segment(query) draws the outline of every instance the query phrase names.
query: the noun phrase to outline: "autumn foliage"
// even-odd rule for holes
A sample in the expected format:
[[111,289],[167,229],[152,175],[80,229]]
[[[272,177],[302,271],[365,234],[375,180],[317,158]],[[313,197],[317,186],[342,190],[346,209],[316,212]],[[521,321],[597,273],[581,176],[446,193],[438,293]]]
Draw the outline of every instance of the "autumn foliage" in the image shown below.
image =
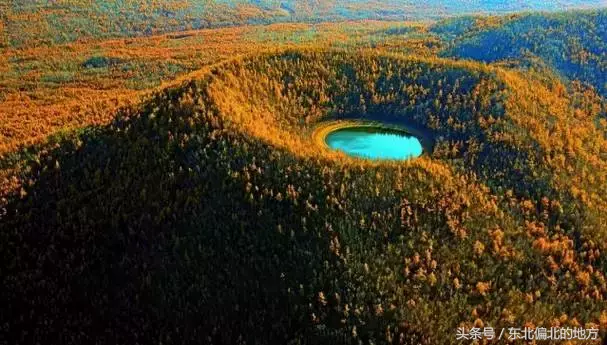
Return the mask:
[[[19,191],[8,196],[0,228],[0,257],[3,271],[0,299],[7,313],[0,316],[17,342],[49,341],[55,343],[201,343],[337,343],[345,339],[379,343],[430,344],[455,343],[455,329],[485,324],[498,328],[525,325],[600,325],[604,330],[607,290],[605,276],[606,196],[598,192],[605,188],[605,131],[596,125],[603,110],[602,99],[590,88],[499,66],[368,50],[307,48],[259,52],[217,63],[148,96],[143,102],[122,109],[112,123],[67,133],[23,154]],[[368,120],[413,126],[432,137],[435,150],[426,157],[402,163],[359,160],[331,151],[312,140],[316,126],[334,120]]]

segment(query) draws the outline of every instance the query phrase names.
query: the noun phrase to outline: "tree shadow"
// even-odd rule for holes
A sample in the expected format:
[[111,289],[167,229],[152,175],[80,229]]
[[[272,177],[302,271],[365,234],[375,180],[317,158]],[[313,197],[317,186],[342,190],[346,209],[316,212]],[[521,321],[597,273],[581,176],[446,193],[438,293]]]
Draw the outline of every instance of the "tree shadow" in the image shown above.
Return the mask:
[[25,185],[21,196],[11,199],[0,222],[2,328],[15,343],[230,343],[283,343],[309,325],[309,302],[322,286],[329,286],[336,259],[328,249],[330,238],[322,229],[322,216],[301,219],[303,205],[266,194],[258,186],[268,186],[275,177],[272,172],[258,174],[254,164],[267,164],[272,149],[247,139],[229,134],[218,123],[212,124],[213,110],[206,111],[201,119],[191,104],[184,104],[177,90],[167,90],[137,111],[126,111],[107,127],[92,127],[64,138],[51,147],[43,145],[24,171]]

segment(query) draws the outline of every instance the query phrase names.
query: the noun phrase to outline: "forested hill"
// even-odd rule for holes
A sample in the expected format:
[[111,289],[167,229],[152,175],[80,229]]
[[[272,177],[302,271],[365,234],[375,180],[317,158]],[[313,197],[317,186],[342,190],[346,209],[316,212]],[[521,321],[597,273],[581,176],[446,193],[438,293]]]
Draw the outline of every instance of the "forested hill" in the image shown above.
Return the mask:
[[448,43],[443,55],[450,57],[466,58],[488,62],[509,61],[515,60],[527,66],[546,65],[567,79],[585,82],[593,86],[603,96],[607,96],[607,10],[595,10],[593,11],[579,11],[549,14],[528,14],[494,18],[479,18],[465,17],[442,22],[434,26],[432,30]]
[[[18,180],[24,183],[0,210],[0,325],[15,344],[348,344],[459,345],[454,333],[459,327],[583,327],[607,329],[607,200],[606,121],[596,121],[596,110],[604,106],[589,94],[568,94],[559,79],[546,83],[529,74],[474,62],[404,56],[393,53],[316,49],[266,53],[230,60],[200,71],[198,77],[150,96],[137,106],[123,109],[109,125],[90,127],[52,138],[37,150],[26,151]],[[330,150],[314,139],[315,129],[330,121],[350,118],[353,114],[363,121],[389,121],[425,128],[437,139],[432,153],[409,162],[377,162],[355,159]]]
[[606,6],[603,0],[565,0],[556,2],[542,1],[516,1],[496,0],[477,2],[462,0],[449,1],[433,0],[422,3],[410,0],[185,0],[156,1],[152,0],[90,0],[16,1],[0,0],[0,46],[18,47],[35,44],[51,44],[69,42],[81,39],[139,36],[174,31],[243,24],[302,21],[323,21],[359,19],[406,20],[433,19],[468,14],[500,14],[524,11],[554,11],[578,8],[594,8]]

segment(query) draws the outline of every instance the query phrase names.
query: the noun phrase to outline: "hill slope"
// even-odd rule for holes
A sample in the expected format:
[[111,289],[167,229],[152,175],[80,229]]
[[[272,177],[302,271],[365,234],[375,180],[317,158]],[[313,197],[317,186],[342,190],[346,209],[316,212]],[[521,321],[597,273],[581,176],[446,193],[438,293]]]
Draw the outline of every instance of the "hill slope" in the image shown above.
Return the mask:
[[[11,199],[0,224],[1,301],[6,311],[0,320],[17,342],[104,343],[241,343],[336,343],[347,340],[417,344],[455,343],[455,328],[483,325],[501,328],[528,323],[550,327],[558,317],[562,325],[607,326],[605,234],[605,197],[596,192],[605,188],[606,141],[593,109],[597,98],[567,94],[560,80],[547,81],[514,71],[468,62],[342,51],[290,50],[249,56],[209,67],[178,87],[163,90],[135,108],[125,110],[111,125],[87,129],[41,147],[32,157],[22,178],[30,183]],[[351,118],[414,124],[432,133],[437,147],[430,156],[404,163],[358,160],[317,147],[310,139],[315,126],[328,121]]]
[[533,14],[517,15],[506,18],[463,18],[436,25],[432,30],[447,40],[448,46],[443,53],[443,56],[471,59],[492,63],[503,61],[515,61],[525,67],[546,68],[556,71],[569,80],[579,80],[592,85],[602,96],[607,96],[607,10],[591,11],[567,12],[555,14]]

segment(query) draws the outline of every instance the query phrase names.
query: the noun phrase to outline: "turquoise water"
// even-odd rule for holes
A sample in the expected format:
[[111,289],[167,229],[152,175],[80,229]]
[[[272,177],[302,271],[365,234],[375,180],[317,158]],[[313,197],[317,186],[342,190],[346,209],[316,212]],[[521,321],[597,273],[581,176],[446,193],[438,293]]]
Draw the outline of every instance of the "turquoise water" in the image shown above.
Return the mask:
[[401,131],[380,129],[381,128],[361,128],[346,128],[337,130],[328,134],[326,140],[327,145],[333,149],[340,150],[351,156],[374,159],[395,160],[403,160],[420,156],[423,152],[423,148],[419,139],[406,133]]

